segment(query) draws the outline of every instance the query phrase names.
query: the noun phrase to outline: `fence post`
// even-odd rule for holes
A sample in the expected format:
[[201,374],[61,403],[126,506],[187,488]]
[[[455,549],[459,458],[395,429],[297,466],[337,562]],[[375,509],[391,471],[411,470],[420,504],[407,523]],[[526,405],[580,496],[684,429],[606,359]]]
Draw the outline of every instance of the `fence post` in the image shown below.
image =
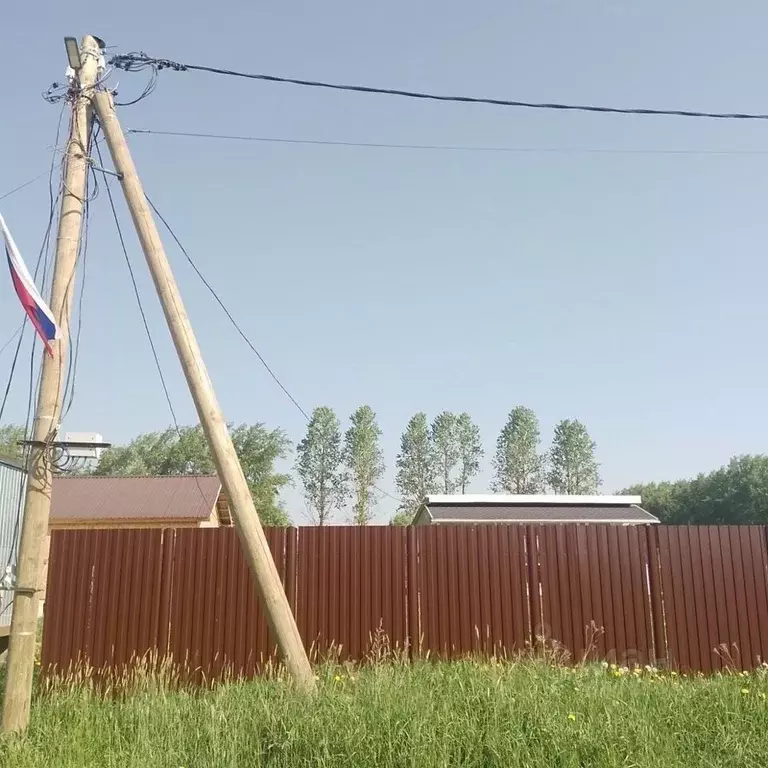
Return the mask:
[[54,530],[49,533],[49,549],[45,599],[44,603],[45,631],[43,635],[42,662],[43,672],[55,672],[61,661],[61,629],[63,617],[62,600],[62,589],[65,582],[65,564],[67,560],[68,531]]
[[406,635],[408,644],[409,657],[412,661],[419,658],[421,654],[421,627],[420,622],[418,550],[419,545],[417,528],[409,525],[406,529],[406,562],[407,566],[406,591],[406,609],[408,620]]
[[533,525],[525,525],[525,531],[526,553],[527,563],[530,628],[529,626],[531,648],[535,648],[537,641],[537,628],[543,627],[543,621],[542,600],[540,590],[540,554],[538,544],[538,527]]
[[297,605],[297,596],[298,580],[297,576],[298,562],[298,537],[299,533],[298,528],[294,527],[285,528],[285,589],[287,598],[293,614],[296,617]]
[[653,634],[652,662],[655,667],[659,661],[665,661],[667,656],[664,601],[660,568],[658,529],[657,525],[647,526],[647,534],[649,558],[649,580],[651,616],[652,620]]
[[170,651],[170,634],[171,608],[173,604],[174,582],[174,563],[176,540],[176,530],[171,528],[162,529],[161,550],[161,562],[159,570],[160,578],[160,585],[158,607],[158,630],[156,639],[158,662],[166,661]]

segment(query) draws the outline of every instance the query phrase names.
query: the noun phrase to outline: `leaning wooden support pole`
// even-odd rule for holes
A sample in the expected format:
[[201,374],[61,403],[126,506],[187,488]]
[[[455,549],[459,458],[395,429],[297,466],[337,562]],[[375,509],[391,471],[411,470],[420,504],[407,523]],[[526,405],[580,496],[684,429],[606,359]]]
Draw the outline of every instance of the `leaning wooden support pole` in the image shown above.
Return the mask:
[[220,478],[232,510],[235,524],[248,562],[256,582],[269,623],[285,663],[297,686],[303,691],[310,692],[316,687],[313,672],[263,530],[247,483],[179,292],[115,110],[111,94],[104,90],[94,93],[93,104],[110,150],[115,169],[121,178],[121,183],[134,224],[157,290],[169,328]]
[[85,36],[80,51],[81,67],[78,73],[79,91],[74,92],[70,137],[67,145],[62,197],[51,291],[50,308],[60,329],[60,338],[53,342],[51,357],[44,352],[32,437],[34,442],[30,451],[26,492],[17,567],[2,716],[2,729],[5,734],[25,730],[29,722],[39,611],[39,600],[50,509],[52,476],[49,442],[56,439],[62,407],[62,386],[66,377],[66,362],[70,318],[82,224],[88,167],[87,149],[89,142],[90,113],[89,96],[97,77],[101,51],[94,37]]

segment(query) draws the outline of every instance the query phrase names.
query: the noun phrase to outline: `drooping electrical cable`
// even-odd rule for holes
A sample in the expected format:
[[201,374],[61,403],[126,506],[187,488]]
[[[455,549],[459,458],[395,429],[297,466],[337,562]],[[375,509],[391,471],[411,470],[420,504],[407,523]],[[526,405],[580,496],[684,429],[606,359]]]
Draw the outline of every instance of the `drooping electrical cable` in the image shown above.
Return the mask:
[[22,333],[19,337],[16,346],[4,392],[2,400],[0,403],[0,423],[1,423],[14,378],[21,346],[24,338]]
[[[154,212],[166,228],[173,239],[198,277],[226,315],[232,325],[283,392],[308,423],[311,417],[282,382],[243,330],[218,294],[197,265],[168,222],[149,197],[145,194],[147,201]],[[374,485],[375,490],[401,504],[403,500]]]
[[[181,439],[182,431],[173,404],[159,357],[149,325],[142,301],[141,296],[127,249],[110,185],[109,179],[103,170],[104,166],[103,159],[99,145],[96,142],[95,146],[104,178],[104,184],[124,258],[129,272],[134,294],[158,374],[176,433]],[[207,500],[197,475],[194,475],[198,491],[202,499]]]
[[24,323],[22,322],[11,336],[0,348],[0,356],[4,352],[7,347],[15,340],[18,334],[22,331],[24,327]]
[[[33,278],[40,286],[41,292],[45,295],[46,284],[51,262],[51,235],[55,224],[57,207],[62,191],[61,181],[56,186],[57,190],[54,194],[54,175],[57,165],[57,156],[55,150],[52,154],[50,166],[44,175],[48,175],[49,212],[43,237],[33,272]],[[41,368],[36,365],[37,357],[37,335],[32,329],[32,340],[29,361],[29,379],[27,405],[23,434],[25,442],[30,440],[32,435],[33,411],[39,389]],[[10,548],[4,569],[7,573],[17,556],[18,546],[18,537],[23,513],[25,484],[20,482]],[[4,412],[14,375],[20,349],[23,341],[26,328],[31,327],[25,315],[20,327],[20,332],[8,380],[0,409],[0,424]],[[57,124],[54,147],[58,147],[66,104],[62,106]],[[29,448],[25,443],[22,455],[22,465],[26,467]],[[13,602],[12,598],[10,602],[1,609],[6,610]]]
[[740,155],[749,156],[768,155],[768,150],[757,150],[675,149],[587,147],[559,147],[443,145],[364,142],[333,140],[302,139],[275,137],[219,134],[128,128],[125,133],[133,135],[147,135],[225,141],[266,143],[335,147],[407,150],[420,150],[444,152],[494,154],[566,154],[649,155],[704,155],[721,156]]
[[[49,179],[49,211],[41,247],[38,253],[33,273],[34,279],[37,283],[39,276],[43,293],[46,280],[50,258],[50,238],[56,214],[56,205],[58,198],[53,191],[53,177],[56,166],[56,156],[53,152],[49,170],[13,191],[17,191],[38,178],[48,175]],[[0,407],[0,423],[1,423],[10,390],[12,385],[19,354],[28,320],[25,315],[21,325],[21,330],[3,397]],[[59,145],[64,109],[62,107],[57,125],[54,147]],[[34,332],[32,356],[34,355]],[[25,430],[25,440],[28,438],[27,430]],[[5,196],[13,193],[9,192]]]
[[132,106],[140,102],[153,93],[157,85],[158,75],[158,69],[152,66],[151,71],[150,78],[141,94],[137,97],[126,102],[115,102],[115,106],[123,107]]
[[[79,251],[76,264],[80,264],[80,287],[78,301],[77,326],[73,343],[70,324],[69,329],[69,341],[70,345],[69,366],[63,398],[63,409],[61,420],[62,422],[69,413],[74,401],[82,328],[84,298],[86,285],[87,271],[87,261],[90,227],[90,209],[91,201],[97,198],[99,190],[97,176],[90,162],[86,180],[84,200],[82,232]],[[99,127],[98,123],[94,118],[89,133],[89,143],[85,155],[90,159],[94,146],[97,146]],[[92,195],[88,193],[92,180],[94,191]]]
[[1,201],[22,190],[28,186],[41,179],[48,175],[50,171],[46,170],[23,183],[0,195],[0,201]]
[[155,213],[166,228],[201,281],[212,296],[219,305],[235,329],[259,360],[265,369],[283,392],[304,417],[309,420],[308,415],[281,381],[262,355],[248,337],[227,308],[215,290],[204,276],[165,218],[156,207],[150,198],[146,196],[147,201]]
[[693,118],[737,120],[768,120],[768,114],[762,113],[699,111],[685,109],[631,108],[551,102],[536,102],[456,95],[445,95],[399,89],[335,83],[325,81],[293,78],[273,75],[249,73],[223,68],[177,62],[172,60],[150,57],[142,52],[115,55],[110,61],[111,66],[131,72],[152,68],[158,70],[170,69],[178,72],[197,71],[282,84],[290,84],[307,87],[369,94],[393,96],[423,100],[522,108],[540,110],[573,111],[607,114],[662,116],[671,116]]
[[[159,358],[145,312],[123,234],[113,197],[109,180],[104,173],[104,184],[124,258],[129,272],[134,294],[148,341],[170,413],[177,431],[179,430],[179,425]],[[96,149],[100,164],[103,168],[103,158],[100,148],[97,143]]]

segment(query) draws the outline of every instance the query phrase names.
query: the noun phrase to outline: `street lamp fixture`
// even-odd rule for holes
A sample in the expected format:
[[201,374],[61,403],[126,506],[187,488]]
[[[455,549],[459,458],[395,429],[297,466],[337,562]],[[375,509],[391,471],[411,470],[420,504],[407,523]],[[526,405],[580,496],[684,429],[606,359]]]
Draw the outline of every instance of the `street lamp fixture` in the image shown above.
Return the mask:
[[74,37],[65,37],[64,41],[70,67],[75,71],[79,71],[81,67],[81,60],[79,46],[77,39]]

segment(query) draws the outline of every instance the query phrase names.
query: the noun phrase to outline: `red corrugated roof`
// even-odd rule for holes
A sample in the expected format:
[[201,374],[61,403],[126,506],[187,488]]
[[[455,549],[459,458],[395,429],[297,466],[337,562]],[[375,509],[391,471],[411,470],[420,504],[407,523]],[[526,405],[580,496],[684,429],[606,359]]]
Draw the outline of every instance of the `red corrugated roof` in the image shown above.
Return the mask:
[[75,521],[163,519],[176,520],[205,520],[211,516],[221,489],[218,477],[208,475],[200,476],[194,475],[159,477],[130,477],[72,476],[60,475],[53,478],[52,493],[51,522]]

